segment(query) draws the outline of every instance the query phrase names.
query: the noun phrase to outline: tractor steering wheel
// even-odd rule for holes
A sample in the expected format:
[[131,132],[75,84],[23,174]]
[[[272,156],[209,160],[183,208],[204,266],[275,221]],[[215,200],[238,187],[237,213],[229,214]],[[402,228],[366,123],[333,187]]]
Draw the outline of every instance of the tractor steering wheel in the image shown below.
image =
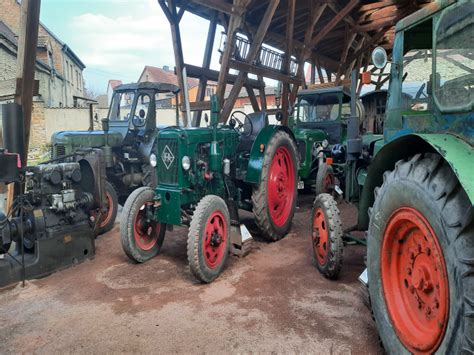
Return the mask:
[[[250,137],[253,132],[253,126],[252,122],[246,113],[242,111],[234,111],[231,116],[229,120],[229,125],[232,127],[244,137]],[[243,115],[244,117],[243,121],[236,116],[239,115]]]
[[144,126],[146,121],[145,120],[145,119],[136,115],[134,115],[133,119],[132,117],[132,122],[134,126],[135,127],[140,128]]

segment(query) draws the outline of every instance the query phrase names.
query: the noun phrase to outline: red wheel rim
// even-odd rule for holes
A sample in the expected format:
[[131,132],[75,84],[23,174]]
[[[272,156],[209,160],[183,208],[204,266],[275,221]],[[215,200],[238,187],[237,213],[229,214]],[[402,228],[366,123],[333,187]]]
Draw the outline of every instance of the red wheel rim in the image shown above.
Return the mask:
[[332,189],[334,185],[334,177],[332,173],[328,171],[325,176],[324,181],[324,192],[330,192]]
[[105,214],[105,218],[101,221],[99,226],[100,228],[104,228],[110,221],[112,217],[113,212],[113,208],[110,207],[113,206],[113,200],[111,196],[107,191],[105,194],[106,195],[107,213]]
[[227,238],[227,226],[224,215],[219,211],[214,211],[207,221],[203,237],[203,253],[206,264],[209,268],[213,269],[219,266],[226,252]]
[[449,288],[445,260],[438,239],[431,226],[421,213],[412,208],[404,207],[395,211],[390,217],[384,232],[381,254],[381,269],[384,297],[393,326],[400,340],[407,349],[414,353],[431,353],[436,351],[444,336],[448,320],[449,302]]
[[313,230],[312,235],[313,249],[318,262],[321,266],[325,265],[327,261],[328,251],[329,246],[328,243],[329,238],[324,213],[321,208],[317,208],[313,217]]
[[146,203],[140,209],[137,214],[134,221],[134,239],[137,246],[141,249],[145,251],[151,250],[157,243],[159,237],[161,226],[159,223],[153,220],[148,220],[147,218]]
[[295,192],[295,183],[294,164],[290,154],[286,147],[280,147],[276,152],[270,166],[268,184],[268,206],[271,219],[276,226],[281,227],[287,222],[291,212],[293,204]]

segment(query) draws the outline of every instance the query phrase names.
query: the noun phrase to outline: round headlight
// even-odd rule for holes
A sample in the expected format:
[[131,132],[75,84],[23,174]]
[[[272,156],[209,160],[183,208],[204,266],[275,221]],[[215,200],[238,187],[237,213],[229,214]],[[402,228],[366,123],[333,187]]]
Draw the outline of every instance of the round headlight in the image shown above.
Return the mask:
[[322,147],[325,149],[328,147],[329,143],[327,139],[324,139],[322,142]]
[[182,165],[183,169],[187,171],[188,170],[189,170],[191,166],[191,162],[189,157],[188,156],[184,156],[182,159]]
[[156,155],[152,153],[150,156],[149,161],[149,162],[152,167],[156,167],[157,163],[157,159]]

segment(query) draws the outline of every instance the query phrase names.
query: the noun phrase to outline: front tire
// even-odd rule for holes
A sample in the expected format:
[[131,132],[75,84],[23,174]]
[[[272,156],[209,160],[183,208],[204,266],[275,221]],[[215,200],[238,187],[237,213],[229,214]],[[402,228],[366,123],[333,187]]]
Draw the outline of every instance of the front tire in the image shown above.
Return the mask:
[[160,252],[166,230],[166,225],[160,223],[154,219],[153,210],[151,207],[154,203],[155,191],[149,187],[142,187],[133,191],[127,199],[123,208],[122,216],[120,224],[120,231],[122,247],[126,255],[135,262],[142,263],[154,257]]
[[314,264],[322,275],[329,279],[337,279],[340,273],[342,267],[343,255],[343,235],[342,224],[337,204],[333,197],[326,193],[318,195],[314,201],[312,213],[312,254]]
[[265,152],[261,174],[260,184],[254,190],[252,195],[253,209],[257,226],[266,238],[272,241],[278,240],[285,236],[290,229],[296,207],[297,191],[298,163],[298,158],[296,146],[293,140],[286,132],[277,131],[271,139],[267,147]]
[[399,161],[392,172],[385,172],[382,188],[376,189],[374,206],[370,214],[367,257],[370,297],[378,330],[385,349],[395,353],[474,353],[474,247],[474,236],[473,209],[468,197],[450,167],[438,154],[419,154],[407,161]]
[[316,196],[323,193],[331,194],[334,189],[335,183],[335,178],[332,166],[326,164],[322,164],[318,169],[316,179],[316,183],[315,188],[316,192]]
[[214,195],[207,195],[198,204],[192,218],[188,235],[187,246],[188,261],[193,275],[202,282],[209,283],[215,280],[224,269],[229,254],[230,246],[230,217],[228,209],[223,199]]

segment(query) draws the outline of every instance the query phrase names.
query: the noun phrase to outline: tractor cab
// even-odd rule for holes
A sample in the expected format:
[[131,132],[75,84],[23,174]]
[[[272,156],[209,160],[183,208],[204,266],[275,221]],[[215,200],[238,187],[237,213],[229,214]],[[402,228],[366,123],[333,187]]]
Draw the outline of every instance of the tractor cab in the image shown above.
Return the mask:
[[157,119],[157,109],[171,107],[170,100],[179,93],[179,88],[171,84],[144,82],[142,83],[125,84],[117,87],[114,92],[107,119],[108,123],[108,128],[110,131],[119,132],[125,140],[134,140],[137,136],[143,140],[147,140],[151,137],[150,133],[155,132],[156,128],[161,128],[172,125],[179,125],[179,119],[178,115],[169,119]]

